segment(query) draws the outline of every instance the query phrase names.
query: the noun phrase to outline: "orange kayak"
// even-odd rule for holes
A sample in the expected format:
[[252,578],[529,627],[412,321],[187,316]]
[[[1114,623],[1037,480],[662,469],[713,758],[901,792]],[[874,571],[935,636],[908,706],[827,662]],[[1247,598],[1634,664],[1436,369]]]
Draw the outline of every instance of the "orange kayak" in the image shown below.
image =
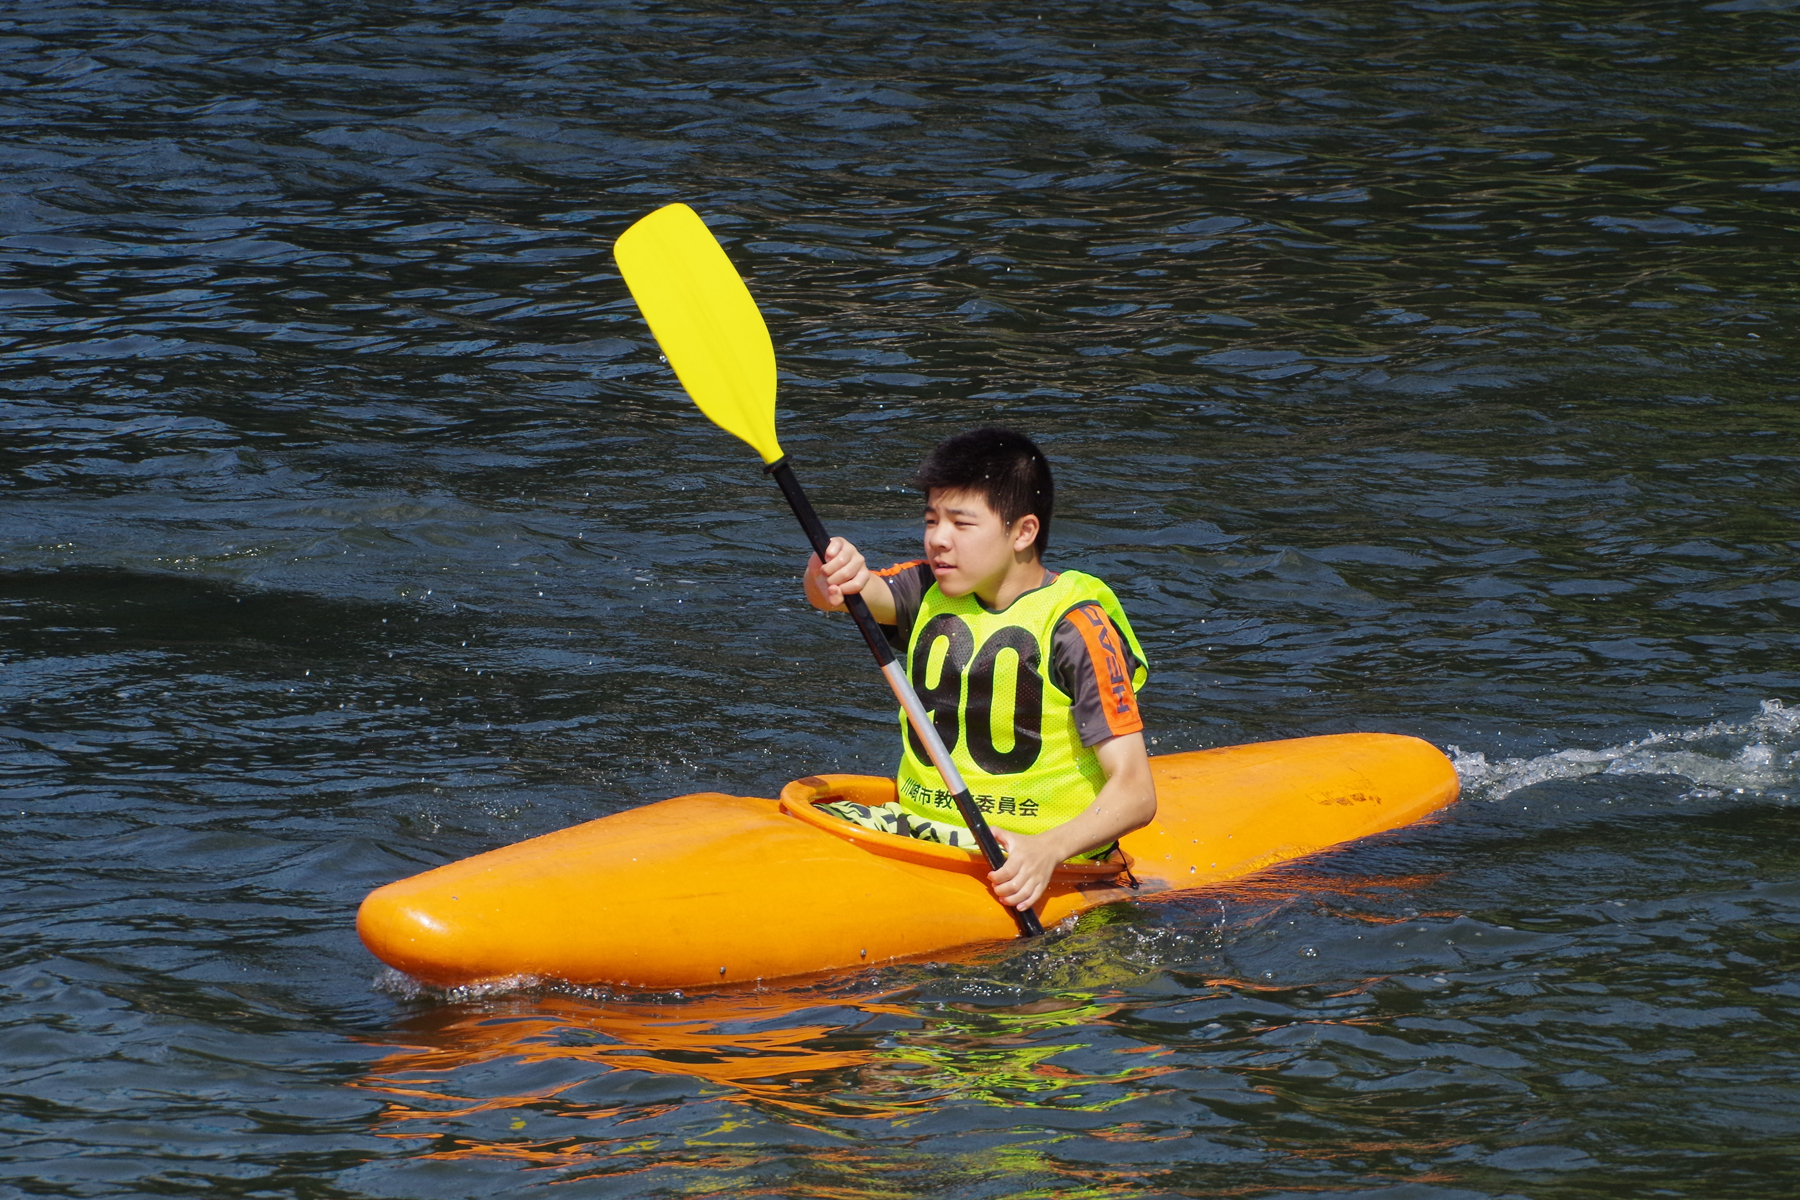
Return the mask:
[[[705,793],[672,798],[464,859],[382,887],[365,898],[358,915],[358,934],[375,957],[416,978],[442,987],[523,976],[624,988],[677,989],[752,982],[915,957],[1016,936],[1016,925],[989,890],[980,854],[851,826],[814,807],[839,798],[877,805],[895,796],[892,779],[827,774],[796,780],[776,800]],[[1446,756],[1425,741],[1397,735],[1347,733],[1153,757],[1159,816],[1122,840],[1123,860],[1060,868],[1037,913],[1046,927],[1094,906],[1237,879],[1285,861],[1414,822],[1456,800],[1458,779]],[[1140,882],[1133,890],[1121,866]]]

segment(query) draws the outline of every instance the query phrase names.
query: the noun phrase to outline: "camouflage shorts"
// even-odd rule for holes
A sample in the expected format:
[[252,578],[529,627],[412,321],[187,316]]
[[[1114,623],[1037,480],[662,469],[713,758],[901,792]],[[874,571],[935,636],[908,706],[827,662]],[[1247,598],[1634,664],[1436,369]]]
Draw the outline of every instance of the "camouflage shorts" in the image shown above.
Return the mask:
[[[904,811],[897,801],[878,806],[870,806],[850,801],[837,801],[820,805],[819,809],[858,826],[900,836],[971,850],[979,849],[971,830],[963,826],[934,820]],[[1076,856],[1068,861],[1075,863],[1093,862],[1107,857],[1117,846],[1116,842],[1110,846]]]
[[970,830],[962,826],[934,820],[905,812],[896,801],[876,807],[848,801],[837,801],[818,806],[822,810],[858,826],[900,836],[967,849],[977,849],[977,844]]

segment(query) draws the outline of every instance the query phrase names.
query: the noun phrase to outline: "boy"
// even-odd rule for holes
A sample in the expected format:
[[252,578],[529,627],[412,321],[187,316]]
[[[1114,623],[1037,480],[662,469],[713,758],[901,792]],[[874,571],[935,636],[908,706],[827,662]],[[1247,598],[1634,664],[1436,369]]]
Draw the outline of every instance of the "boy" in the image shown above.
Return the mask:
[[[946,439],[921,464],[916,481],[926,494],[924,559],[872,573],[851,543],[832,538],[823,563],[813,554],[805,575],[805,595],[820,610],[843,611],[843,597],[860,593],[903,661],[925,707],[1007,854],[1007,862],[988,876],[1001,900],[1023,911],[1041,899],[1054,869],[1068,858],[1107,852],[1121,835],[1150,823],[1157,807],[1135,694],[1147,675],[1141,649],[1115,596],[1102,581],[1077,571],[1051,572],[1041,564],[1052,514],[1053,483],[1046,459],[1028,437],[1005,429],[982,428]],[[965,845],[971,840],[922,744],[902,718],[903,732],[897,801],[884,810],[838,811],[851,820],[931,840]]]

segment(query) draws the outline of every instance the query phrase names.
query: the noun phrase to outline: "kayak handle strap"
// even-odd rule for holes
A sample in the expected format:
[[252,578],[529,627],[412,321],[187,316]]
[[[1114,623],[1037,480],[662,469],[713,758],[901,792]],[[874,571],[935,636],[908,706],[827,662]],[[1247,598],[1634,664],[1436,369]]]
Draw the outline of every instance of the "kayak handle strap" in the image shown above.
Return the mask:
[[[845,606],[875,658],[915,732],[927,750],[967,827],[973,834],[991,870],[998,870],[1006,861],[1005,855],[956,767],[931,718],[860,593],[845,596]],[[822,563],[826,556],[830,538],[784,455],[764,468],[777,482]],[[1008,907],[1025,936],[1038,936],[1044,931],[1034,911]]]

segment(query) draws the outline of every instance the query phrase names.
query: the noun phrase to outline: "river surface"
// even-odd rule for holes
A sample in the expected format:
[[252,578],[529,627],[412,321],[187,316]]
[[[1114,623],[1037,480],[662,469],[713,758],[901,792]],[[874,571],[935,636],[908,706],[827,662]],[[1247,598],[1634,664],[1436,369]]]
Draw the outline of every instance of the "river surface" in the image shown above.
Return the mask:
[[[12,0],[0,6],[0,1187],[3,1197],[987,1197],[1776,1198],[1800,1191],[1800,290],[1800,3],[1637,3],[595,3]],[[764,795],[811,771],[890,771],[896,750],[888,699],[849,626],[799,602],[800,534],[755,460],[682,400],[612,266],[610,243],[637,215],[679,198],[705,214],[755,287],[782,363],[782,437],[827,520],[884,562],[913,556],[920,502],[907,483],[920,454],[952,430],[1003,421],[1039,438],[1059,475],[1051,564],[1082,565],[1117,586],[1153,662],[1144,700],[1159,752],[1358,729],[1413,733],[1447,749],[1465,798],[1433,822],[1227,887],[1103,909],[1044,939],[741,993],[639,996],[540,985],[446,995],[384,972],[354,936],[355,906],[373,886],[502,844],[689,790]]]

